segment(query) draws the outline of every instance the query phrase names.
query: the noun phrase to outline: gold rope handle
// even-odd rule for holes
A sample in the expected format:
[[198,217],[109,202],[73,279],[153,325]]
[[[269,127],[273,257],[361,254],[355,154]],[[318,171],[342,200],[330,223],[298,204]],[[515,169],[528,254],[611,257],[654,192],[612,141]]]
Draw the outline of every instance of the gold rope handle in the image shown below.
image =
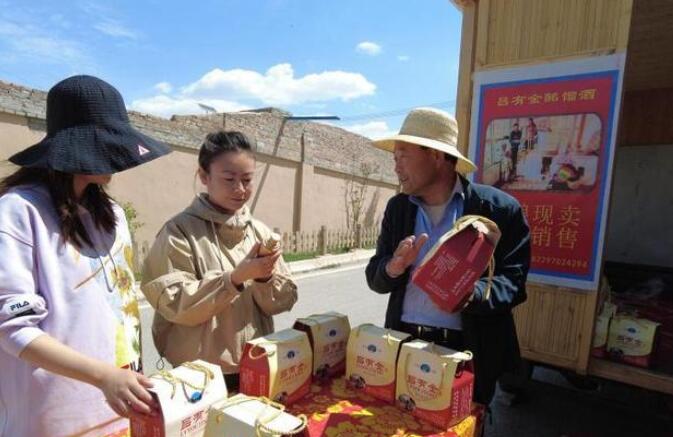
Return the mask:
[[[449,358],[457,364],[470,360],[474,357],[471,351],[462,351],[463,355],[464,354],[468,356],[465,358],[459,358],[452,354],[440,355],[440,358]],[[405,357],[404,370],[404,382],[407,393],[411,394],[411,390],[409,389],[407,377],[409,372],[408,373],[409,359],[411,353],[407,353]],[[442,364],[442,371],[439,389],[440,394],[443,389],[445,381],[445,373],[448,365],[445,361]],[[431,352],[437,354],[436,345],[432,342],[428,342]],[[432,398],[422,399],[425,400],[429,400]]]
[[160,379],[166,381],[171,385],[172,389],[171,396],[172,400],[176,391],[176,387],[180,380],[166,370],[162,370],[150,376],[150,378]]
[[216,418],[217,423],[221,423],[222,419],[225,416],[222,412],[224,409],[247,402],[255,401],[259,401],[272,406],[282,411],[285,411],[285,406],[270,399],[266,397],[262,396],[258,397],[246,395],[239,395],[238,399],[231,398],[216,407],[220,412]]
[[[187,386],[200,392],[204,392],[211,379],[214,379],[214,372],[207,367],[201,364],[190,362],[186,362],[180,366],[203,373],[204,377],[204,382],[202,386],[199,386],[176,376],[168,371],[162,370],[150,376],[150,378],[160,379],[169,383],[172,389],[171,394],[171,399],[175,397],[176,388],[179,383],[183,388]],[[185,397],[189,399],[189,396],[185,392]]]
[[[463,230],[470,225],[476,222],[481,222],[488,226],[492,226],[499,230],[497,224],[491,220],[485,217],[477,215],[467,215],[462,217],[461,217],[455,222],[453,230],[456,230],[452,235]],[[492,287],[493,278],[495,271],[495,260],[494,256],[491,256],[488,267],[488,278],[483,300],[489,301]]]
[[457,232],[462,230],[471,224],[479,220],[483,216],[475,215],[465,215],[458,218],[454,223],[453,227]]
[[[255,420],[256,437],[262,437],[261,431],[274,435],[294,435],[303,431],[308,426],[308,418],[304,415],[295,416],[302,422],[296,429],[289,431],[284,431],[274,430],[267,426],[269,423],[278,417],[281,413],[285,411],[285,406],[266,397],[260,397],[246,396],[238,399],[226,401],[225,403],[217,407],[219,412],[215,419],[219,425],[222,421],[225,414],[221,411],[227,408],[247,402],[255,401],[259,401],[265,404],[265,409],[258,416]],[[276,410],[270,417],[262,417],[269,406]]]
[[[233,406],[241,404],[246,402],[250,402],[256,400],[267,399],[263,397],[255,397],[243,395],[236,399],[231,398],[216,407],[219,412],[216,417],[216,421],[218,424],[221,423],[224,416],[223,410]],[[280,406],[284,409],[284,406]]]
[[[285,410],[284,406],[273,401],[265,397],[259,399],[266,404],[265,410],[257,417],[255,424],[257,437],[262,437],[260,430],[272,435],[294,435],[300,433],[307,427],[308,421],[307,417],[303,414],[296,416],[302,423],[296,428],[290,431],[280,430],[276,430],[269,427],[268,424],[277,418]],[[276,413],[271,415],[270,417],[262,418],[263,414],[269,407],[276,407]]]
[[[296,428],[290,431],[282,430],[275,430],[260,422],[258,423],[257,427],[257,431],[260,430],[273,435],[295,435],[300,433],[305,430],[308,424],[308,420],[306,415],[302,414],[296,416],[302,423]],[[262,437],[258,431],[258,437]]]
[[188,386],[193,389],[203,392],[206,388],[210,381],[214,379],[214,375],[213,371],[204,365],[192,362],[187,362],[182,364],[182,367],[184,367],[200,372],[204,373],[204,382],[202,386],[198,386],[182,379],[177,378],[184,384]]
[[491,289],[492,289],[493,278],[495,270],[495,260],[493,256],[492,255],[489,261],[488,272],[488,279],[485,292],[484,295],[484,300],[488,301],[490,298]]
[[495,222],[483,216],[477,215],[466,215],[457,219],[453,226],[453,228],[448,232],[449,236],[453,236],[454,234],[459,232],[466,228],[473,223],[480,222],[487,226],[491,231],[493,227],[499,232],[500,232],[499,228]]
[[[256,344],[251,347],[248,352],[248,355],[251,360],[257,360],[264,357],[270,357],[274,355],[275,354],[275,350],[269,351],[262,346],[267,345],[272,345],[277,344],[274,342],[266,342],[264,343]],[[258,347],[264,351],[261,354],[257,355],[253,355],[253,350]]]
[[472,360],[473,358],[473,354],[470,350],[465,350],[461,352],[459,351],[455,351],[466,355],[466,357],[464,358],[455,356],[455,354],[453,354],[441,355],[441,357],[449,358],[453,360],[454,362],[459,363]]
[[[264,429],[262,427],[264,423],[268,423],[280,416],[285,409],[284,406],[279,408],[277,407],[278,403],[272,401],[268,398],[262,396],[259,400],[265,404],[264,409],[259,413],[255,420],[255,427],[256,437],[262,437],[261,433]],[[262,418],[266,412],[271,406],[272,414],[263,420]],[[276,409],[272,408],[276,406]]]

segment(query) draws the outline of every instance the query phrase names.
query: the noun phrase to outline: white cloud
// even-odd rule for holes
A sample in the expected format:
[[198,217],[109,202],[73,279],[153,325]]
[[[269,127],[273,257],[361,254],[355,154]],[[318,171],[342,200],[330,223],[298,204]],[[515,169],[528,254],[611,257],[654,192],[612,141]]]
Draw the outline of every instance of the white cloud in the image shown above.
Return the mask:
[[64,65],[74,69],[86,69],[91,64],[83,49],[79,43],[59,36],[56,32],[49,33],[49,28],[38,25],[31,20],[20,15],[10,16],[6,11],[0,11],[0,55],[6,61],[26,61]]
[[367,54],[368,55],[375,56],[381,53],[382,49],[380,45],[376,43],[368,41],[364,41],[357,44],[356,49],[359,53]]
[[345,129],[371,139],[378,139],[398,134],[397,132],[391,129],[385,121],[373,121],[365,123],[346,126],[341,126]]
[[282,106],[303,105],[303,107],[324,108],[324,102],[332,100],[348,101],[359,97],[374,94],[376,86],[359,73],[339,71],[328,71],[295,77],[291,64],[277,64],[270,68],[263,74],[253,70],[235,69],[230,70],[214,69],[207,73],[197,80],[175,91],[172,84],[164,81],[154,85],[153,89],[159,93],[150,97],[133,100],[129,109],[165,117],[177,114],[198,114],[204,112],[199,103],[214,107],[219,112],[238,111],[255,107],[270,105]]
[[253,99],[268,105],[291,105],[312,102],[318,102],[339,99],[343,101],[348,101],[360,97],[374,94],[376,86],[360,73],[348,72],[336,70],[310,74],[297,78],[291,65],[287,63],[271,66],[264,74],[251,70],[238,69],[226,70],[216,69],[212,70],[196,81],[183,88],[182,92],[184,96],[220,99]]
[[137,40],[141,34],[136,31],[127,27],[120,18],[118,10],[97,0],[83,0],[78,3],[79,8],[88,16],[89,22],[93,23],[92,27],[99,32],[110,37],[133,40]]
[[213,107],[219,112],[231,112],[249,109],[249,106],[243,105],[237,102],[217,99],[196,99],[184,97],[173,97],[165,95],[159,95],[147,98],[134,100],[130,105],[130,109],[141,112],[167,118],[173,115],[204,114],[204,109],[197,104],[201,103]]
[[163,94],[167,94],[171,92],[173,89],[172,85],[168,82],[164,81],[157,83],[153,88]]
[[406,62],[410,60],[410,57],[406,55],[401,55],[397,56],[398,61],[402,62]]
[[93,27],[100,32],[106,35],[117,38],[125,38],[134,40],[138,38],[138,33],[128,28],[124,25],[118,21],[112,19],[106,18],[101,21],[93,25]]

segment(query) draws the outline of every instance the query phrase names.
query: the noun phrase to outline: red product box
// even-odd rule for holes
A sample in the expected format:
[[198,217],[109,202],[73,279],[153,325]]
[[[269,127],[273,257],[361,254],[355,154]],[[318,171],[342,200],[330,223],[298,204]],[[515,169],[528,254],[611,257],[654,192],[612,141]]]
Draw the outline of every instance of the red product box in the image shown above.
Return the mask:
[[240,364],[240,392],[250,396],[262,396],[283,404],[288,405],[304,397],[310,390],[313,357],[307,333],[292,329],[287,329],[267,336],[250,341],[245,345]]
[[412,282],[425,292],[437,306],[448,312],[454,312],[462,308],[472,294],[475,283],[489,266],[494,252],[495,247],[483,233],[474,228],[471,224],[478,220],[496,226],[490,220],[480,217],[473,217],[471,221],[466,220],[445,234],[428,253],[413,273]]

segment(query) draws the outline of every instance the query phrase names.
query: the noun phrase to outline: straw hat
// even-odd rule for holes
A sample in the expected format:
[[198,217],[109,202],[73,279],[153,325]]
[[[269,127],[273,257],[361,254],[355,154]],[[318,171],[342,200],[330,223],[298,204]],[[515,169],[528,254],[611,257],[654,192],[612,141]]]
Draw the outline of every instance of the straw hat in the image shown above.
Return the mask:
[[456,170],[463,175],[476,170],[475,164],[461,154],[457,147],[457,140],[458,128],[456,120],[446,112],[433,108],[417,108],[410,111],[402,125],[399,134],[373,142],[375,147],[392,152],[397,141],[401,141],[438,150],[457,158]]

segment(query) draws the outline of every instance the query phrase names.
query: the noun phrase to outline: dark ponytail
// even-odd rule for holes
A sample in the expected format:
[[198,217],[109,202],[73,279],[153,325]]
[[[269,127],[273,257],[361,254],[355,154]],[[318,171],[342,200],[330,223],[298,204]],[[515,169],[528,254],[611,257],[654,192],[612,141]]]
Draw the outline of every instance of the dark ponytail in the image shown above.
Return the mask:
[[236,131],[220,131],[209,133],[206,137],[200,149],[198,159],[199,165],[205,172],[209,172],[212,161],[223,154],[231,152],[242,152],[247,153],[254,157],[253,152],[253,144],[247,136],[240,132]]

